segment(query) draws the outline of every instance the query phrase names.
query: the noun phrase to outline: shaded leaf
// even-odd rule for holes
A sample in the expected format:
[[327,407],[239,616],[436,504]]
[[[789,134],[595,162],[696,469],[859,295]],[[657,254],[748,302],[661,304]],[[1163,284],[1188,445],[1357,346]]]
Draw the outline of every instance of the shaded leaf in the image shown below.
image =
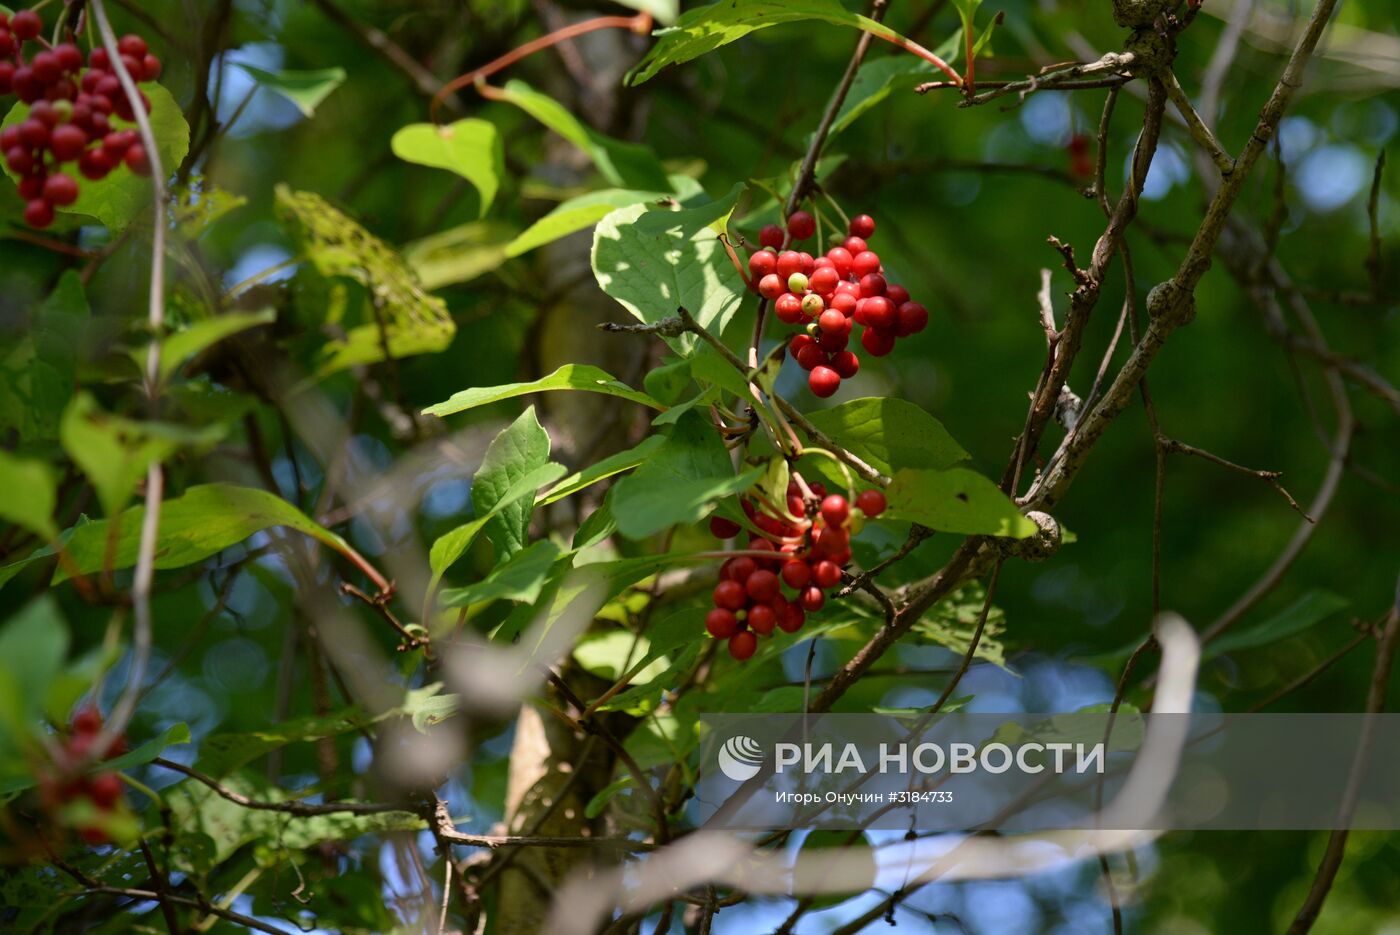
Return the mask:
[[[276,318],[276,312],[270,308],[253,312],[231,312],[198,321],[185,328],[166,337],[162,343],[160,374],[162,380],[168,379],[184,362],[230,336],[257,326],[274,322]],[[143,362],[145,355],[141,351],[140,358]]]
[[809,414],[810,421],[843,447],[883,473],[891,476],[902,467],[941,471],[969,458],[968,454],[951,436],[941,422],[915,404],[895,397],[868,397],[848,401],[834,407]]
[[615,209],[645,202],[653,202],[669,196],[662,192],[621,189],[608,189],[582,195],[562,203],[515,238],[506,248],[506,255],[512,258],[581,230],[591,228]]
[[315,70],[282,70],[274,72],[236,61],[235,66],[247,73],[259,85],[291,102],[307,118],[314,116],[316,107],[344,82],[347,76],[345,69],[338,67]]
[[508,560],[498,565],[481,581],[465,587],[443,591],[440,600],[446,606],[463,607],[495,600],[510,600],[533,604],[537,599],[555,563],[562,554],[561,549],[550,540],[541,540],[519,551]]
[[518,106],[532,117],[587,154],[601,173],[611,184],[648,190],[667,191],[670,187],[666,172],[656,154],[647,146],[617,140],[600,133],[587,126],[557,101],[519,80],[511,80],[499,91],[500,99]]
[[1253,626],[1229,632],[1203,647],[1203,660],[1229,652],[1260,647],[1289,638],[1346,610],[1350,605],[1349,601],[1331,592],[1312,589],[1301,596],[1289,606],[1272,617]]
[[445,286],[469,282],[500,267],[510,255],[507,248],[515,227],[494,221],[477,221],[457,226],[410,243],[402,247],[402,257],[413,269],[425,289],[437,290]]
[[58,529],[53,517],[56,503],[56,480],[49,464],[37,460],[21,458],[0,449],[0,490],[4,490],[4,496],[0,498],[0,520],[16,524],[46,540],[51,540],[57,536]]
[[[642,204],[616,210],[604,218],[596,227],[592,255],[593,270],[600,287],[642,322],[653,323],[675,315],[678,307],[685,307],[700,325],[719,336],[747,293],[744,282],[719,239],[744,187],[737,184],[726,197],[699,207],[673,210]],[[665,340],[680,353],[699,342],[694,334]]]
[[521,498],[502,506],[504,498],[518,481],[549,462],[550,441],[532,406],[493,439],[472,482],[472,499],[474,511],[479,514],[494,513],[483,528],[495,547],[497,561],[502,561],[524,548],[528,541],[528,528],[534,501]]
[[673,525],[696,522],[708,515],[718,500],[752,487],[766,469],[761,466],[736,475],[728,454],[717,434],[697,415],[689,413],[676,424],[662,448],[632,474],[618,482],[612,490],[612,508],[620,532],[629,538],[643,538]]

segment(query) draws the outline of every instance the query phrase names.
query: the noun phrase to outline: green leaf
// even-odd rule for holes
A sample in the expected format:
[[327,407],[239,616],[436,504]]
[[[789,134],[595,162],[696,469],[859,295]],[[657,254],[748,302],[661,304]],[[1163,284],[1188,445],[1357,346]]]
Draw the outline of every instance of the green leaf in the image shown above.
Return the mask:
[[[738,184],[723,199],[695,208],[672,210],[642,204],[616,210],[604,218],[596,227],[592,253],[593,270],[600,287],[642,322],[653,323],[675,315],[678,307],[685,307],[701,326],[720,336],[747,293],[744,282],[719,238],[744,189]],[[666,340],[679,353],[695,345],[699,339],[694,334]]]
[[[201,320],[180,331],[166,337],[162,343],[160,374],[162,380],[168,379],[184,362],[230,336],[260,325],[273,323],[276,319],[276,313],[272,308],[253,312],[232,312]],[[140,352],[140,359],[144,361],[144,352]]]
[[648,147],[611,138],[588,127],[560,103],[519,80],[510,80],[500,92],[500,99],[515,105],[588,155],[603,176],[613,185],[655,191],[667,191],[670,187],[666,172],[656,154]]
[[514,226],[494,221],[477,221],[460,225],[407,244],[402,249],[402,257],[412,268],[426,290],[437,290],[445,286],[469,282],[500,267],[510,255],[506,248],[515,230]]
[[346,80],[347,74],[344,68],[338,67],[315,70],[283,70],[272,72],[239,61],[234,64],[250,76],[260,86],[290,101],[307,118],[314,116],[315,108]]
[[1256,648],[1289,638],[1346,610],[1350,605],[1349,601],[1331,592],[1312,589],[1301,596],[1289,606],[1269,619],[1250,627],[1232,631],[1206,645],[1203,651],[1203,660],[1238,650]]
[[506,247],[506,256],[514,257],[574,233],[594,226],[615,209],[645,202],[654,202],[671,196],[661,192],[620,189],[608,189],[582,195],[564,202],[524,231]]
[[890,506],[884,517],[918,523],[939,531],[987,535],[1019,539],[1034,535],[1039,527],[1022,515],[1015,505],[992,481],[967,468],[953,468],[946,470],[903,469],[896,472],[886,494]]
[[[38,725],[49,686],[59,674],[69,646],[69,630],[56,601],[51,595],[45,594],[27,604],[0,629],[0,731],[21,742]],[[19,763],[20,775],[29,775],[24,763]]]
[[614,797],[633,783],[632,776],[628,774],[606,786],[591,798],[585,807],[585,817],[591,820],[598,817]]
[[532,405],[514,422],[498,434],[488,447],[481,464],[473,479],[471,493],[474,511],[479,514],[496,513],[485,525],[484,530],[495,546],[497,561],[502,561],[524,548],[528,541],[528,528],[534,502],[520,499],[497,508],[518,481],[548,463],[551,444],[548,435],[539,422]]
[[530,545],[496,567],[480,582],[461,588],[444,590],[440,599],[445,606],[462,607],[503,599],[533,604],[537,599],[562,550],[550,540],[541,540]]
[[893,397],[869,397],[852,400],[831,408],[809,414],[810,421],[839,444],[884,474],[891,475],[904,467],[936,471],[951,467],[970,455],[953,439],[941,422],[915,404]]
[[166,460],[181,447],[208,448],[224,435],[224,427],[216,425],[197,431],[165,423],[134,421],[104,413],[90,395],[82,393],[73,399],[63,417],[60,432],[64,448],[93,484],[105,514],[109,517],[116,515],[127,503],[132,492],[151,464]]
[[633,684],[647,684],[664,675],[671,668],[663,655],[652,656],[650,644],[646,637],[621,629],[610,629],[605,631],[586,635],[578,641],[573,650],[573,658],[587,671],[609,681],[616,681],[631,670],[629,681]]
[[544,506],[569,496],[602,480],[638,466],[653,456],[665,442],[664,436],[652,435],[633,448],[612,455],[565,479],[548,491],[536,502],[536,506]]
[[641,11],[651,13],[656,21],[665,25],[673,23],[679,14],[679,0],[616,0],[620,5]]
[[542,487],[555,481],[568,470],[562,465],[550,462],[531,471],[514,481],[505,492],[500,495],[492,508],[481,515],[439,537],[432,545],[429,558],[432,575],[428,591],[430,595],[434,592],[444,573],[464,554],[484,526],[501,511]]
[[1000,11],[994,17],[974,43],[971,56],[976,59],[988,46],[994,32],[1005,20],[1005,11]]
[[666,66],[690,61],[759,30],[786,23],[814,20],[862,30],[884,38],[898,38],[898,34],[867,17],[849,12],[834,0],[720,0],[720,2],[694,8],[681,15],[673,27],[657,31],[658,42],[628,76],[628,83],[634,85],[646,82]]
[[4,496],[0,498],[0,519],[21,526],[49,542],[58,535],[58,528],[53,517],[56,503],[56,481],[50,465],[41,461],[21,458],[0,449],[0,490],[4,490]]
[[458,392],[446,401],[422,410],[427,415],[444,416],[491,403],[532,393],[563,390],[575,390],[601,393],[626,399],[659,410],[667,408],[647,394],[633,389],[599,368],[588,365],[566,364],[547,376],[535,381],[469,389]]
[[337,736],[370,726],[394,711],[374,719],[357,708],[349,708],[330,715],[292,719],[253,732],[212,734],[203,738],[199,744],[199,754],[195,765],[202,772],[214,778],[220,778],[276,749],[295,743]]
[[[320,379],[348,367],[383,361],[385,342],[394,358],[445,351],[455,334],[455,325],[443,300],[428,293],[399,254],[316,194],[294,191],[283,184],[275,188],[278,216],[295,231],[302,250],[315,269],[324,277],[343,276],[361,283],[369,292],[372,311],[367,321],[350,329],[343,337],[324,342],[315,366],[313,379]],[[383,319],[382,328],[376,316]]]
[[[269,527],[286,527],[303,533],[346,555],[357,554],[343,538],[312,521],[291,504],[264,490],[225,484],[209,484],[190,488],[183,496],[165,502],[160,511],[155,567],[162,570],[182,567],[199,562]],[[86,575],[102,569],[110,520],[81,523],[64,533],[65,549],[77,570]],[[128,568],[135,564],[145,506],[137,505],[122,512],[113,551],[112,569]],[[47,547],[20,561],[0,567],[0,586],[29,564],[54,554]],[[71,574],[70,566],[60,565],[55,574],[54,583],[65,581]]]
[[912,88],[916,80],[936,70],[932,64],[916,56],[900,54],[869,59],[859,68],[847,96],[832,125],[831,135],[839,134],[865,113],[889,97],[895,88],[906,85]]
[[[78,200],[71,206],[58,209],[59,215],[81,215],[97,219],[115,234],[138,217],[149,217],[153,211],[152,201],[153,183],[120,167],[100,181],[83,180]],[[152,105],[149,119],[162,165],[166,173],[173,174],[188,153],[190,136],[181,108],[168,91],[159,83],[149,82],[140,86]],[[0,126],[0,131],[28,118],[29,106],[19,102],[10,111]],[[113,129],[135,129],[136,125],[112,115],[109,119]],[[17,181],[18,177],[5,166],[5,172]]]
[[640,539],[677,524],[694,523],[707,516],[720,499],[748,489],[763,475],[765,467],[757,467],[736,476],[727,451],[718,436],[704,420],[693,413],[689,413],[676,424],[662,448],[631,475],[618,482],[612,490],[612,509],[620,532],[629,538]]
[[484,216],[494,199],[505,171],[503,143],[494,124],[477,118],[468,118],[443,126],[427,123],[412,124],[399,129],[391,139],[391,148],[395,155],[406,161],[454,172],[472,184],[480,194],[480,215]]
[[60,418],[75,389],[78,351],[90,318],[90,309],[77,270],[68,270],[60,277],[56,286],[42,304],[31,310],[27,318],[25,333],[6,353],[0,354],[0,433],[14,430],[24,442],[57,438]]
[[443,693],[444,683],[434,682],[420,688],[408,690],[401,709],[403,714],[407,715],[416,730],[425,734],[428,728],[449,719],[459,710],[461,699],[457,694]]
[[[273,851],[262,859],[280,862],[282,852],[300,850],[328,841],[348,840],[368,834],[418,830],[426,826],[422,820],[410,812],[390,812],[364,815],[341,813],[301,817],[275,811],[248,809],[227,800],[205,784],[190,779],[162,792],[181,834],[171,856],[174,864],[187,872],[206,872],[227,860],[248,843],[259,842]],[[255,800],[282,802],[294,797],[263,778],[244,772],[223,778],[222,785],[228,790]],[[188,839],[205,836],[204,848],[188,846]]]
[[[972,639],[985,602],[986,593],[982,584],[974,582],[957,589],[929,610],[914,626],[911,632],[921,639],[938,644],[960,655],[965,655],[972,644]],[[990,608],[974,656],[1005,668],[1005,650],[1001,639],[1007,625],[1004,610],[994,605]]]

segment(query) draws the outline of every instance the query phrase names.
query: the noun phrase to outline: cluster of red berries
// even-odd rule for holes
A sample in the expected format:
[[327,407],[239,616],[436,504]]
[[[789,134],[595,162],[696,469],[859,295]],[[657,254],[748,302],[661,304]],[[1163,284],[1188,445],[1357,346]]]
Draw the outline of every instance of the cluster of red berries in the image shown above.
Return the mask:
[[1077,180],[1089,180],[1094,176],[1096,167],[1094,155],[1091,149],[1091,140],[1088,135],[1081,133],[1076,133],[1071,136],[1066,146],[1066,151],[1069,158],[1069,173]]
[[[122,781],[115,771],[102,771],[83,774],[75,774],[68,768],[90,755],[102,727],[102,718],[95,706],[85,706],[74,715],[70,732],[62,746],[62,758],[57,765],[59,773],[41,776],[41,789],[45,806],[52,811],[66,804],[85,798],[91,801],[96,810],[104,816],[118,808],[122,795]],[[87,825],[75,829],[86,843],[94,845],[109,843],[109,838],[101,826]],[[125,737],[118,737],[107,751],[100,755],[104,759],[126,753]]]
[[879,256],[867,247],[876,223],[868,214],[851,219],[848,238],[819,258],[804,252],[782,249],[785,243],[808,240],[815,234],[816,222],[810,213],[798,210],[787,219],[787,232],[776,225],[766,225],[759,234],[763,249],[748,258],[753,284],[762,297],[773,302],[775,317],[787,324],[806,324],[806,330],[792,338],[788,349],[809,375],[809,387],[817,397],[831,397],[839,388],[841,380],[856,375],[860,365],[859,357],[847,347],[855,324],[863,327],[860,343],[872,356],[884,356],[892,350],[897,338],[921,332],[928,323],[928,310],[911,299],[907,288],[887,282]]
[[[771,635],[776,628],[792,634],[803,628],[806,613],[819,611],[825,603],[825,592],[841,583],[843,567],[851,561],[850,536],[866,518],[883,514],[887,503],[883,493],[873,489],[858,494],[854,512],[845,496],[826,493],[824,486],[816,482],[808,488],[813,496],[804,499],[802,487],[795,479],[788,486],[786,508],[791,517],[782,517],[745,499],[740,501],[749,519],[763,534],[751,534],[747,551],[763,554],[737,556],[724,561],[713,595],[714,608],[706,616],[706,629],[714,638],[727,640],[731,657],[741,661],[750,658],[757,649],[757,637]],[[742,531],[739,524],[717,515],[710,520],[710,530],[719,539],[732,539]],[[783,594],[783,584],[795,592],[791,598]]]
[[[44,228],[53,223],[55,208],[71,206],[79,196],[78,180],[62,170],[65,164],[76,162],[81,176],[97,182],[122,164],[140,176],[151,172],[148,154],[136,131],[112,126],[113,117],[132,122],[135,115],[105,48],[93,48],[85,63],[79,47],[70,42],[50,46],[41,37],[43,22],[31,9],[11,15],[0,13],[0,96],[12,93],[31,108],[26,119],[0,132],[0,150],[9,169],[19,177],[18,192],[26,200],[25,221],[34,228]],[[161,75],[162,65],[139,35],[125,35],[118,43],[122,63],[134,81],[154,81]],[[25,58],[25,44],[34,46],[33,54]],[[152,105],[142,94],[142,102],[148,113]]]

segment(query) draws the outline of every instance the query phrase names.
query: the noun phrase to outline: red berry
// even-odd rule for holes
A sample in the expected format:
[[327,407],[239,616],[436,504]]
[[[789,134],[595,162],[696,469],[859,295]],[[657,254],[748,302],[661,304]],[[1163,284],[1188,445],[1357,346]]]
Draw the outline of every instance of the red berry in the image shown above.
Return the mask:
[[870,238],[874,234],[875,226],[875,221],[871,216],[864,214],[857,216],[850,221],[849,230],[850,235],[866,239]]
[[770,251],[762,250],[751,255],[748,262],[748,266],[751,276],[756,279],[760,279],[769,274],[776,272],[776,255]]
[[777,274],[769,274],[762,276],[758,284],[758,292],[764,299],[774,300],[787,291],[784,280]]
[[773,633],[778,617],[769,605],[760,603],[751,607],[748,612],[748,624],[755,634],[766,635]]
[[134,143],[127,150],[124,158],[128,169],[137,175],[148,176],[151,172],[151,165],[144,146],[139,143]]
[[71,123],[65,123],[54,128],[51,134],[50,146],[55,158],[60,162],[67,162],[77,159],[82,153],[88,142],[87,134]]
[[802,608],[808,612],[815,612],[820,610],[824,606],[825,596],[820,588],[814,585],[809,585],[801,591],[799,600]]
[[93,735],[100,731],[102,724],[102,717],[96,706],[90,704],[82,707],[74,714],[71,726],[75,734]]
[[76,73],[82,69],[83,63],[83,56],[77,45],[70,43],[63,43],[54,47],[53,52],[57,58],[63,71],[67,73]]
[[801,606],[795,603],[789,603],[779,615],[777,623],[778,627],[789,633],[797,632],[805,624],[805,614]]
[[861,296],[865,297],[884,296],[887,288],[885,277],[878,273],[870,273],[860,278]]
[[8,95],[12,92],[15,67],[11,62],[5,61],[0,61],[0,96]]
[[79,172],[87,179],[96,181],[106,177],[113,167],[113,162],[104,150],[100,147],[84,151],[78,161]]
[[860,310],[865,323],[872,327],[883,330],[893,329],[897,322],[896,309],[889,299],[881,295],[877,295],[863,300],[863,304]]
[[782,578],[789,587],[799,590],[810,581],[810,569],[807,563],[799,560],[790,560],[782,566]]
[[111,65],[111,60],[105,48],[101,47],[96,47],[91,50],[88,61],[90,69],[96,72],[103,72],[110,71]]
[[846,349],[833,355],[830,365],[843,379],[848,379],[856,375],[859,369],[859,357],[853,352]]
[[53,103],[46,100],[36,102],[30,110],[28,117],[39,121],[49,128],[55,127],[60,121],[60,113]]
[[27,175],[21,178],[17,185],[17,189],[20,197],[27,201],[41,197],[46,178],[41,168],[38,174]]
[[906,288],[897,284],[889,284],[884,294],[897,307],[910,300],[910,294]]
[[822,332],[833,333],[843,333],[847,322],[846,316],[832,308],[821,313],[817,323]]
[[159,59],[154,55],[146,54],[142,60],[142,70],[146,81],[154,81],[158,79],[163,71],[163,65]]
[[745,661],[753,656],[757,647],[757,637],[750,631],[740,631],[729,638],[728,649],[731,657],[738,661]]
[[26,223],[33,228],[42,229],[51,225],[54,219],[54,209],[50,203],[41,198],[29,201],[26,206],[24,216]]
[[709,522],[709,527],[712,535],[719,539],[726,540],[737,536],[741,529],[740,524],[721,516],[712,516]]
[[6,164],[15,174],[26,175],[34,168],[34,161],[31,152],[23,146],[17,146],[7,150],[5,156]]
[[57,56],[53,53],[48,51],[35,54],[29,64],[35,79],[42,84],[48,85],[58,80],[62,74],[62,67]]
[[757,563],[753,558],[746,556],[741,556],[732,560],[729,577],[730,580],[742,585],[752,576],[757,569]]
[[858,278],[878,272],[881,264],[880,258],[873,252],[867,250],[854,255],[852,266],[852,272]]
[[810,254],[802,251],[799,255],[801,262],[801,272],[805,275],[810,276],[815,270],[815,258]]
[[888,505],[883,493],[875,489],[870,489],[862,492],[857,496],[856,505],[865,515],[872,518],[877,517],[883,513]]
[[143,58],[148,52],[147,44],[141,37],[133,34],[129,34],[122,37],[118,42],[118,50],[121,55],[128,55],[137,58]]
[[864,239],[856,236],[852,236],[847,238],[843,245],[844,247],[853,257],[868,250],[868,245]]
[[775,315],[781,321],[787,324],[795,324],[802,320],[803,314],[803,300],[791,292],[783,292],[776,300],[774,306]]
[[780,585],[778,576],[771,571],[765,570],[757,570],[750,575],[745,584],[745,589],[749,597],[756,601],[765,602],[770,601],[780,593]]
[[34,40],[42,30],[42,21],[39,15],[30,10],[21,10],[13,15],[10,24],[10,28],[15,37],[23,41]]
[[20,124],[20,134],[25,145],[35,149],[47,147],[50,137],[49,127],[41,120],[31,117]]
[[816,562],[812,574],[812,581],[818,587],[825,589],[833,587],[841,581],[841,568],[834,561],[828,560]]
[[834,292],[841,278],[834,266],[824,266],[814,270],[809,283],[811,290],[820,295],[829,295]]
[[[793,336],[788,347],[789,352],[795,357],[803,348],[815,344],[814,340],[811,336],[804,333],[800,333]],[[790,490],[796,487],[795,483],[790,483]]]
[[735,581],[720,581],[713,591],[713,602],[716,607],[736,611],[742,609],[747,601],[747,596],[743,585]]
[[101,829],[94,827],[87,827],[79,830],[79,834],[84,843],[93,846],[101,846],[110,842],[109,838]]
[[776,250],[781,249],[785,237],[783,229],[775,224],[768,224],[763,227],[760,232],[759,239],[760,244],[765,247],[770,247]]
[[872,355],[878,357],[885,356],[893,349],[895,338],[888,333],[872,328],[866,328],[861,337],[862,346]]
[[832,262],[834,268],[840,277],[844,278],[850,275],[853,256],[846,248],[838,246],[828,251],[827,256]]
[[919,303],[907,302],[898,307],[897,316],[897,333],[902,336],[918,333],[924,330],[928,322],[928,310]]
[[822,332],[818,340],[819,346],[830,355],[845,349],[848,343],[848,336],[849,332],[844,329],[840,332]]
[[838,372],[826,365],[818,365],[812,369],[809,378],[809,387],[814,395],[820,398],[828,398],[836,393],[840,386],[841,378]]
[[44,185],[43,194],[44,200],[55,206],[64,207],[71,205],[77,200],[79,192],[77,183],[71,176],[61,173],[56,173],[48,177]]
[[98,808],[104,811],[111,809],[118,801],[122,792],[122,784],[117,774],[113,772],[103,772],[92,776],[88,781],[88,793]]
[[826,522],[832,526],[842,526],[846,521],[849,515],[849,505],[845,497],[838,494],[832,494],[823,499],[821,506],[821,513]]
[[849,317],[853,315],[859,300],[847,292],[843,292],[839,290],[831,297],[830,303],[830,307]]
[[738,622],[734,613],[728,609],[715,608],[706,615],[705,626],[710,635],[717,639],[728,639],[738,631]]
[[795,356],[798,363],[804,370],[815,372],[815,368],[825,363],[827,359],[826,352],[815,342],[806,345],[799,349]]
[[816,224],[814,217],[806,211],[798,211],[790,215],[787,221],[787,230],[794,240],[801,241],[807,240],[815,234]]
[[794,274],[802,273],[802,261],[801,254],[795,251],[788,250],[777,255],[777,275],[785,284]]

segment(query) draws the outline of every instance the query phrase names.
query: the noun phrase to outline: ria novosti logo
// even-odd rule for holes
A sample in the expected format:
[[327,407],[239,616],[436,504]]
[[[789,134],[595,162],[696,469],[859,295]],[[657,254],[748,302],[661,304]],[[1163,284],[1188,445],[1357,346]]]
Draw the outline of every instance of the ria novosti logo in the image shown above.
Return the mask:
[[763,760],[763,750],[759,743],[750,737],[740,735],[731,738],[722,745],[718,753],[718,761],[721,772],[732,781],[742,782],[751,779],[759,773]]

